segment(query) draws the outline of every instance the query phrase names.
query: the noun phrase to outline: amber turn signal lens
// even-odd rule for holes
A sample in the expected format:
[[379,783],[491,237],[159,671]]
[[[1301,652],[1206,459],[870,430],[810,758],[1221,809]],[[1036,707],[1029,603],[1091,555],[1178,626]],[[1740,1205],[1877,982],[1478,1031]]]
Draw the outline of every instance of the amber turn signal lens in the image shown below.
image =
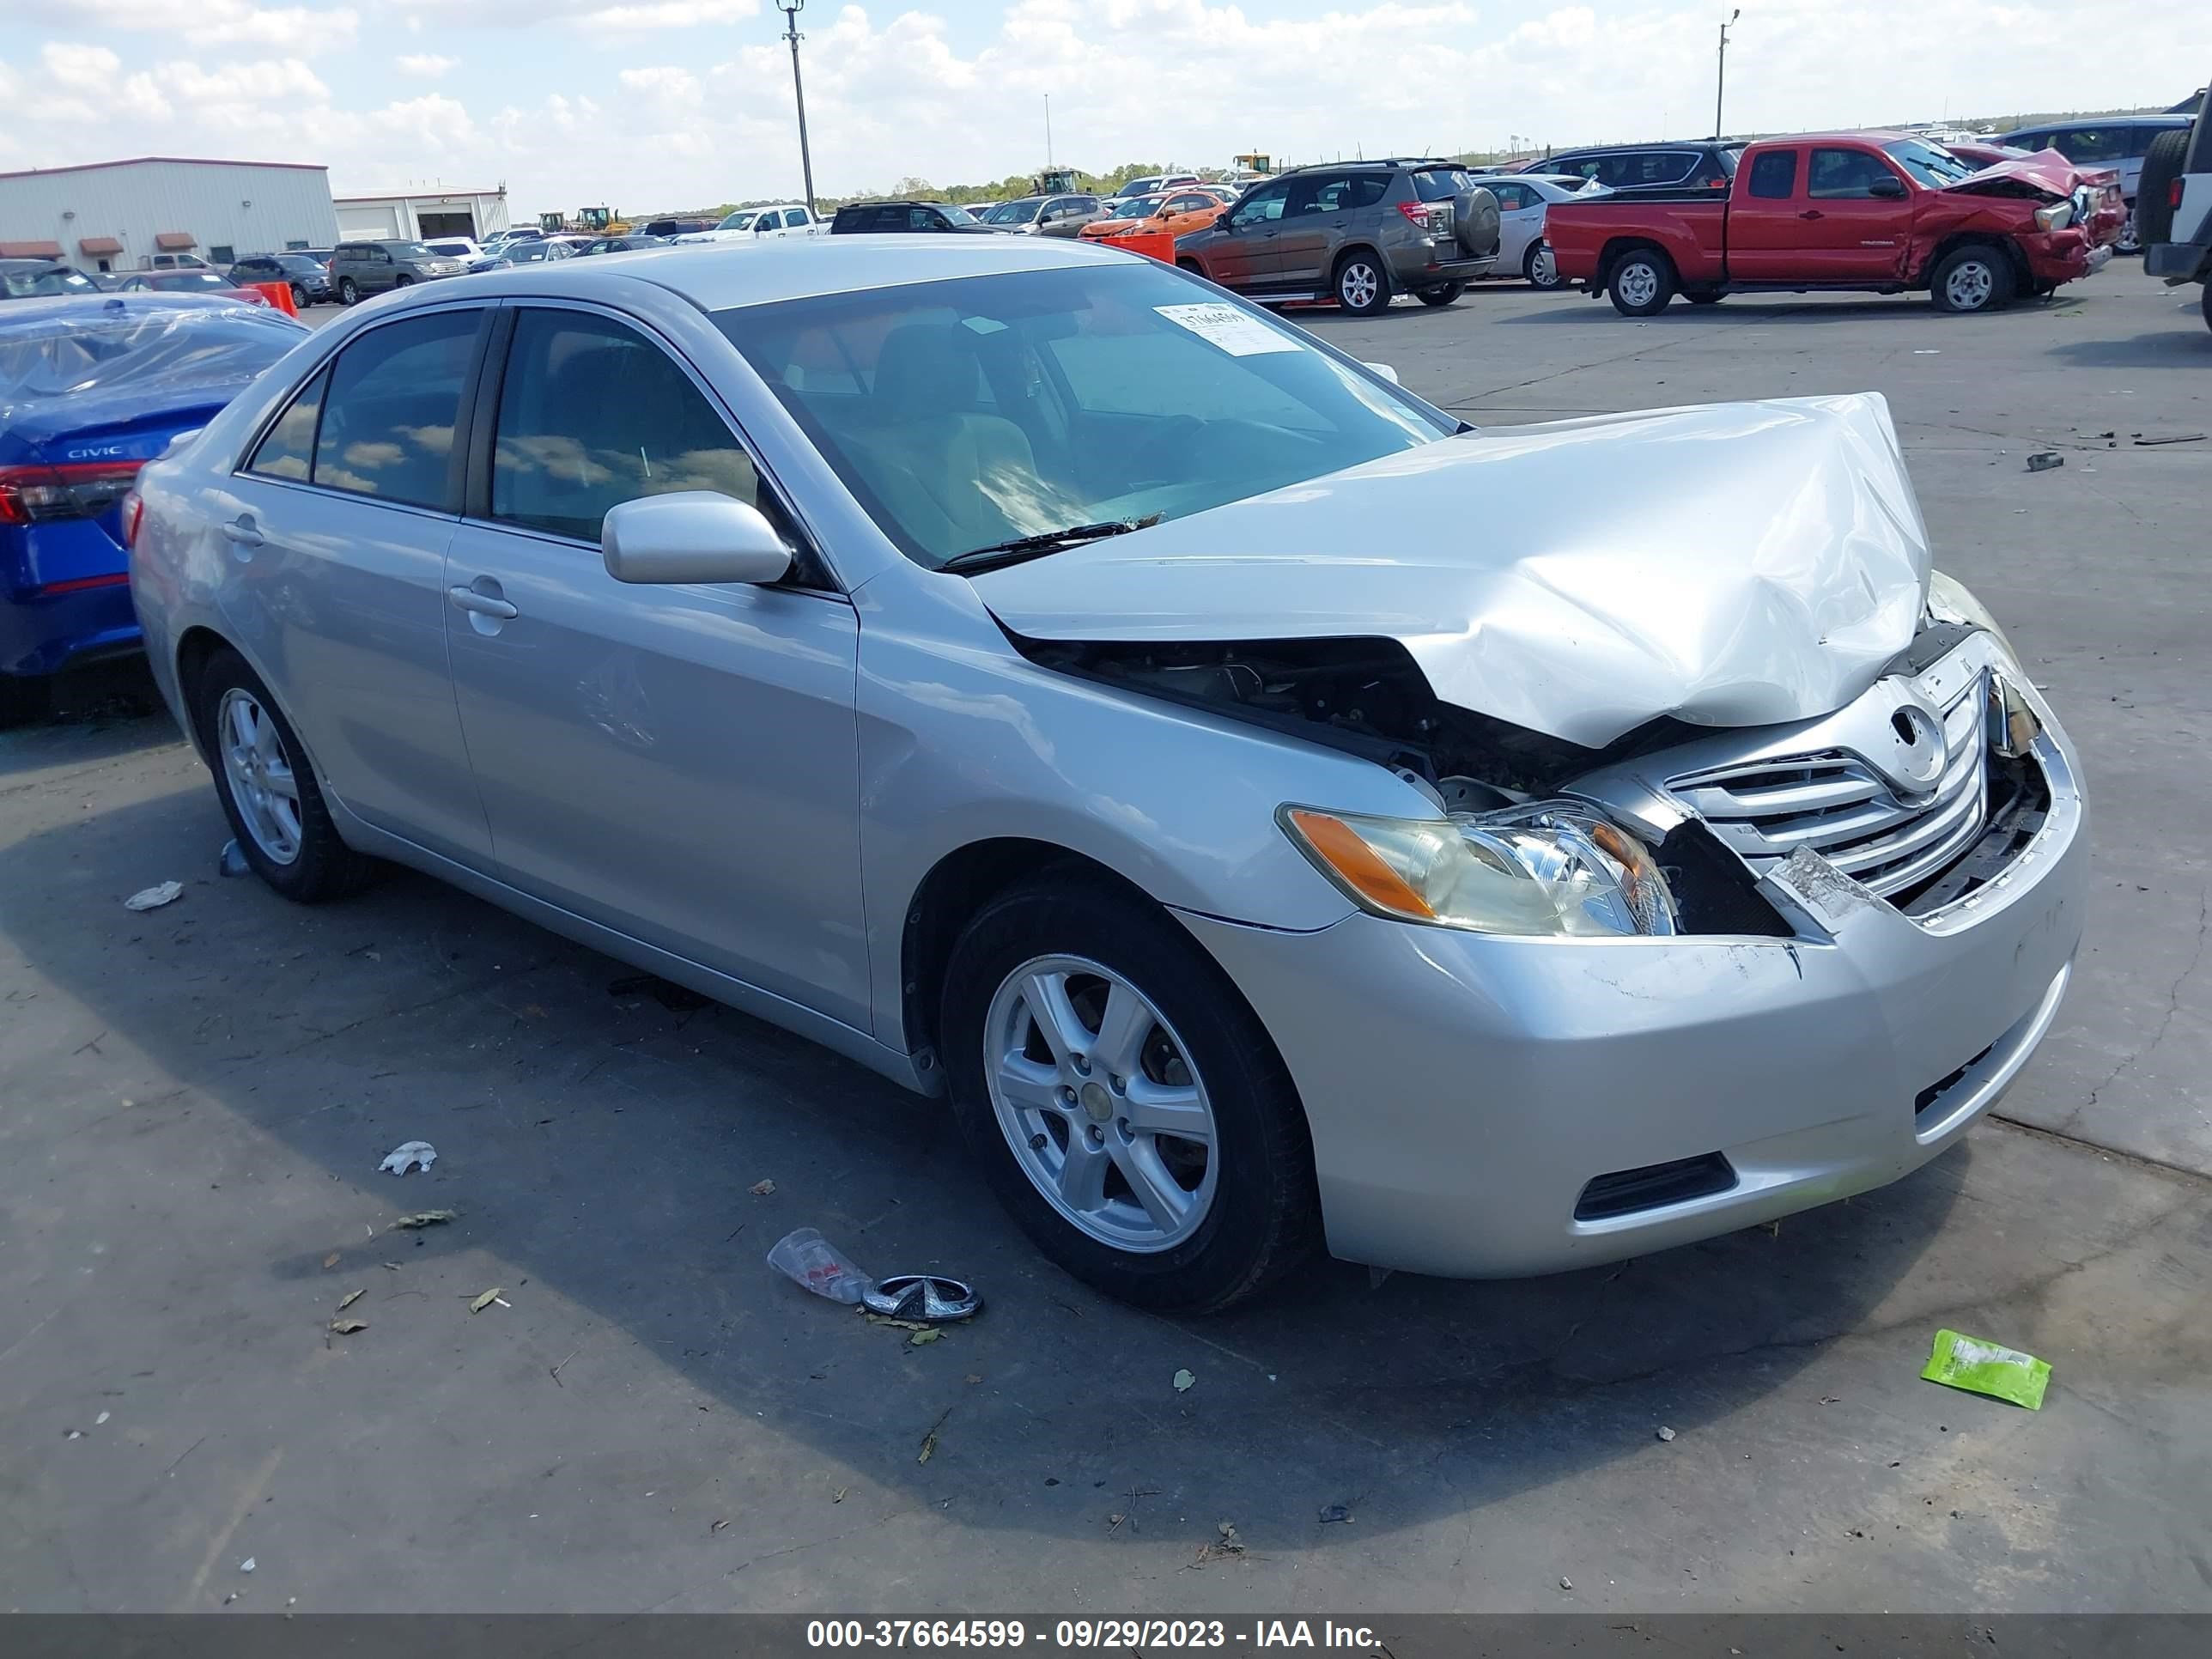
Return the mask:
[[1349,827],[1332,816],[1294,808],[1288,815],[1310,847],[1354,890],[1383,911],[1431,921],[1436,915],[1431,906]]

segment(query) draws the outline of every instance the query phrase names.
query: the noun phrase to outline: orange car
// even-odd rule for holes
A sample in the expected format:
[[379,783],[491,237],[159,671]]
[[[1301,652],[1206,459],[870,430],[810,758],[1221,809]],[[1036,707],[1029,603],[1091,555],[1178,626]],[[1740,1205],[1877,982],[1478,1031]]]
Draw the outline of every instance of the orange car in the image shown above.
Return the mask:
[[1216,196],[1197,189],[1186,189],[1116,203],[1109,215],[1085,224],[1079,234],[1083,240],[1109,240],[1129,234],[1161,234],[1179,236],[1209,227],[1229,206]]

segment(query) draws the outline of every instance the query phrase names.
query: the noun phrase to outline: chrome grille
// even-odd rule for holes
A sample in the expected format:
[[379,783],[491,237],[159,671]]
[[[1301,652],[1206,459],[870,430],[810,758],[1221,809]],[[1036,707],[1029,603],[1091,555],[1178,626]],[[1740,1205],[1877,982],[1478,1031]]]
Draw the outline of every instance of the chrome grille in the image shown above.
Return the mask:
[[1929,797],[1901,799],[1879,772],[1853,753],[1840,749],[1715,769],[1673,779],[1666,786],[1674,798],[1705,821],[1717,836],[1758,871],[1803,847],[1812,848],[1881,896],[1900,893],[1936,876],[1972,844],[1985,823],[1988,804],[1985,676],[1977,674],[1943,712],[1946,762]]

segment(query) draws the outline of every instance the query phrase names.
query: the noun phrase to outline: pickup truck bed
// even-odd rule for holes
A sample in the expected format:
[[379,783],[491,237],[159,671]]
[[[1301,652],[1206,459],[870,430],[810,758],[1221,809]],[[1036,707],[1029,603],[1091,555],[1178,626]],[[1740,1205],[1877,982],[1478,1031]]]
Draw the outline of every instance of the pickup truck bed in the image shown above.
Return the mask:
[[1549,210],[1546,231],[1560,276],[1608,295],[1625,315],[1653,315],[1677,293],[1699,303],[1741,291],[1930,291],[1937,307],[1959,313],[1996,309],[2017,295],[2045,292],[2101,269],[2124,219],[2115,177],[2081,170],[2050,151],[1977,171],[1905,134],[1852,133],[1767,140],[1747,147],[1729,190],[1619,195],[1593,191]]

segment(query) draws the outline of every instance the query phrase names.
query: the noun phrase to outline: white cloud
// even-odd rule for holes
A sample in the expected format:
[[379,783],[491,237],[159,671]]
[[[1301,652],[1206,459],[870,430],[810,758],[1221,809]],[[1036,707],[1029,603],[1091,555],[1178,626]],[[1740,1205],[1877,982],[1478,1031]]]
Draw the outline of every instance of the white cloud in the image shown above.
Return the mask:
[[727,24],[756,15],[760,9],[759,0],[653,0],[653,3],[618,5],[588,10],[578,21],[580,27],[604,32],[644,31]]
[[111,50],[94,45],[57,41],[46,43],[41,49],[40,60],[44,74],[55,86],[72,90],[97,92],[107,89],[121,68],[121,59]]
[[172,93],[185,103],[200,106],[201,118],[216,113],[251,120],[256,114],[253,105],[296,97],[328,100],[330,89],[299,58],[234,62],[208,71],[191,60],[165,64],[153,71],[154,81],[166,92]]
[[459,59],[434,53],[401,55],[394,60],[400,70],[408,76],[417,78],[440,79],[458,65]]
[[618,82],[625,91],[639,94],[648,101],[693,105],[699,103],[702,95],[700,82],[690,72],[677,67],[648,67],[622,70],[617,76]]
[[297,54],[310,54],[351,44],[358,31],[358,14],[349,6],[320,9],[299,6],[264,9],[246,0],[27,0],[27,15],[81,27],[92,25],[122,33],[167,33],[181,34],[192,46],[249,45]]
[[422,149],[435,155],[465,149],[478,139],[478,131],[465,106],[454,99],[431,93],[411,100],[393,102],[368,115],[366,119],[371,129],[413,140]]

